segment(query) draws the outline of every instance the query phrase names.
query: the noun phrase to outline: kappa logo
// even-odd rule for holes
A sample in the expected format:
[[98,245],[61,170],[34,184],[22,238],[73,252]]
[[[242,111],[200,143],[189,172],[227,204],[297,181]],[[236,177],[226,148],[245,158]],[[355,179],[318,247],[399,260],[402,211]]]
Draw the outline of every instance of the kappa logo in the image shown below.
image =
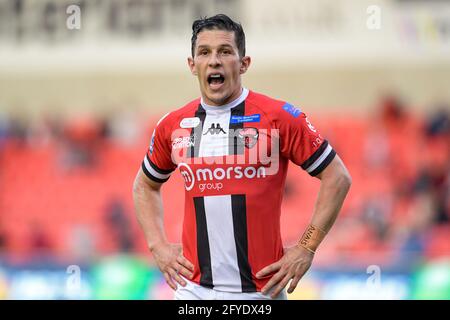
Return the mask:
[[250,149],[254,147],[258,141],[259,135],[258,129],[254,128],[244,128],[242,129],[238,129],[238,136],[241,142],[246,148]]
[[226,133],[222,127],[221,128],[220,123],[214,124],[216,123],[212,123],[210,128],[208,129],[206,133],[202,134],[205,135],[209,134],[213,135],[217,135],[222,134],[220,133],[226,134]]

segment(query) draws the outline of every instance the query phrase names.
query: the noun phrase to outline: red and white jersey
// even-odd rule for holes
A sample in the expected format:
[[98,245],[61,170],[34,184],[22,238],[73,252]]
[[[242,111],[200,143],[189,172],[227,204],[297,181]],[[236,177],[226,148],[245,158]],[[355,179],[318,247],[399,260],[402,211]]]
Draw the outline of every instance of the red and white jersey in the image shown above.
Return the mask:
[[264,267],[277,261],[282,257],[283,249],[280,231],[281,204],[289,160],[300,166],[312,176],[319,174],[332,160],[336,153],[329,144],[312,125],[305,114],[287,102],[273,99],[243,88],[241,96],[231,103],[220,107],[206,105],[201,99],[196,99],[177,111],[171,112],[160,120],[153,134],[151,144],[142,165],[143,172],[151,179],[161,183],[167,181],[174,170],[178,168],[185,181],[186,194],[182,241],[184,256],[195,265],[193,281],[200,285],[220,291],[239,292],[255,292],[260,290],[270,278],[256,279],[255,274]]

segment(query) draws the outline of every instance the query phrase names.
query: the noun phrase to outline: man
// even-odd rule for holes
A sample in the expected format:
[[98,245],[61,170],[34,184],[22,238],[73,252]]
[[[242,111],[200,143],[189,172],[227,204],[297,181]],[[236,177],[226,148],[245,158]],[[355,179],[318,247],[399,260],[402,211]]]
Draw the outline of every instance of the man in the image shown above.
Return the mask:
[[[241,76],[249,68],[251,60],[245,53],[245,36],[241,26],[224,14],[198,20],[193,23],[192,56],[187,59],[192,74],[198,78],[201,97],[162,118],[154,131],[150,147],[135,180],[133,189],[136,214],[154,258],[169,286],[175,290],[175,299],[286,299],[284,288],[290,283],[287,292],[291,293],[310,266],[317,248],[333,224],[351,184],[350,175],[332,147],[311,124],[304,113],[288,103],[259,94],[242,87]],[[283,249],[280,232],[281,203],[289,159],[322,181],[311,222],[296,246]],[[177,167],[185,180],[186,193],[182,245],[168,243],[163,226],[163,210],[160,187]]]

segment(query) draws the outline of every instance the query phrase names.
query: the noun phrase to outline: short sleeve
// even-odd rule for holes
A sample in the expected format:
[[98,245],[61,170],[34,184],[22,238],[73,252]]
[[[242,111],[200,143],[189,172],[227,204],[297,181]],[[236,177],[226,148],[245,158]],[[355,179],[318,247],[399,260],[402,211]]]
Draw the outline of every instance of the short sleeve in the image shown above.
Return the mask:
[[318,130],[309,121],[307,115],[300,110],[289,103],[285,103],[279,111],[278,124],[277,126],[280,132],[280,142],[281,154],[296,164],[300,166],[312,176],[315,176],[322,172],[331,162],[336,155],[335,151],[326,139],[323,138]]
[[148,178],[156,182],[161,183],[166,182],[170,177],[172,173],[176,168],[176,165],[172,162],[171,152],[170,135],[171,137],[170,127],[170,123],[166,117],[170,114],[166,114],[158,123],[154,129],[149,147],[142,163],[142,169]]

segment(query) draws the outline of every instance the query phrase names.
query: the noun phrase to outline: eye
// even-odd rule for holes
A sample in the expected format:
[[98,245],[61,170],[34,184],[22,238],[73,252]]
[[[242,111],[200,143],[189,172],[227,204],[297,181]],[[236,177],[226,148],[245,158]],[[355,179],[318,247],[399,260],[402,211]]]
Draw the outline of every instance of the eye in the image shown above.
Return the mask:
[[227,49],[223,50],[222,49],[222,54],[227,55],[231,54],[231,51]]
[[199,54],[204,56],[208,54],[208,51],[206,50],[201,50]]

